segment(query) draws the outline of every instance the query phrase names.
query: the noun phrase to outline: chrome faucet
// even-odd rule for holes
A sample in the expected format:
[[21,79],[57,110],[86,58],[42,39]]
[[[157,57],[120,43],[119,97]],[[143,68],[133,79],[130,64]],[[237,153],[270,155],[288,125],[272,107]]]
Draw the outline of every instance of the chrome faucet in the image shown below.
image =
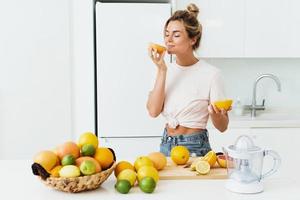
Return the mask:
[[278,77],[272,74],[262,74],[256,79],[254,83],[253,88],[252,104],[247,106],[246,105],[246,109],[252,110],[251,111],[251,117],[254,118],[256,117],[256,110],[265,110],[265,105],[264,107],[265,101],[265,99],[263,100],[262,105],[256,105],[256,95],[257,85],[260,80],[264,78],[270,78],[274,80],[277,86],[277,89],[280,93],[281,89],[281,85],[280,81]]

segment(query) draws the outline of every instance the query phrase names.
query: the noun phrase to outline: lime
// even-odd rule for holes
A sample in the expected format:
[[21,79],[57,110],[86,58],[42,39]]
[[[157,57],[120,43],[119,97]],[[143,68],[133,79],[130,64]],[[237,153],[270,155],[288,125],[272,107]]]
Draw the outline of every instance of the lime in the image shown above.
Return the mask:
[[155,180],[151,177],[145,177],[139,182],[139,186],[142,191],[146,193],[152,193],[154,190],[156,186],[156,184]]
[[119,192],[123,194],[127,194],[131,188],[131,183],[127,180],[121,179],[123,180],[118,180],[116,184],[115,185],[115,189]]
[[81,155],[84,156],[92,156],[94,155],[96,150],[95,151],[95,147],[91,144],[84,144],[81,149]]
[[74,165],[75,163],[75,157],[73,155],[69,154],[70,155],[65,155],[61,161],[62,166],[70,165]]
[[82,174],[86,175],[90,175],[95,173],[96,171],[96,166],[93,161],[89,160],[87,160],[83,161],[80,165],[80,170]]

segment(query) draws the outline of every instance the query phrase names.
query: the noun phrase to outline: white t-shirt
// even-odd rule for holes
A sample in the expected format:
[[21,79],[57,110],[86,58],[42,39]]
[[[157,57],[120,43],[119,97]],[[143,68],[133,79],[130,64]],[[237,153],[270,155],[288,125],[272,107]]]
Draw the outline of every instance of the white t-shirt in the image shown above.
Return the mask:
[[165,90],[165,97],[164,106],[162,114],[166,119],[168,126],[175,129],[178,125],[191,128],[198,128],[205,129],[206,127],[209,116],[208,111],[208,105],[212,102],[225,99],[224,85],[220,70],[204,61],[205,60],[199,60],[198,62],[190,66],[181,66],[175,63],[169,64],[167,72]]

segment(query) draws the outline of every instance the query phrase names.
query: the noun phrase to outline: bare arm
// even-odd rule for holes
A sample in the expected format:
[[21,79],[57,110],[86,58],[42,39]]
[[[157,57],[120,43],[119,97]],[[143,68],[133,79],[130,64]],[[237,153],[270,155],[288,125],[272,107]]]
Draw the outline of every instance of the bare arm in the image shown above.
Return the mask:
[[157,74],[155,84],[153,90],[150,92],[147,103],[147,109],[151,117],[156,117],[162,112],[164,103],[165,95],[165,81],[166,79],[167,67],[164,61],[164,56],[165,52],[161,53],[163,54],[158,54],[156,50],[150,47],[149,47],[148,51],[149,55],[154,63],[156,64],[157,68]]
[[211,103],[208,108],[209,114],[213,123],[214,126],[221,132],[225,132],[227,130],[229,122],[229,119],[227,111],[223,109],[221,110],[220,110],[213,105]]

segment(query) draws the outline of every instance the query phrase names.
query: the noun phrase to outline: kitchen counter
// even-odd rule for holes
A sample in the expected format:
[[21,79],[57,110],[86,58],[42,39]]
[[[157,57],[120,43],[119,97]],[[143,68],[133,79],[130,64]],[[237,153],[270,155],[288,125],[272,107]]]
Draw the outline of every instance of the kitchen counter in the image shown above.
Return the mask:
[[0,183],[0,190],[1,197],[6,199],[55,200],[65,200],[70,199],[74,200],[78,199],[87,200],[91,199],[92,200],[98,199],[102,200],[111,199],[128,199],[132,200],[151,199],[168,199],[172,198],[173,200],[186,198],[195,199],[211,199],[233,200],[237,199],[274,200],[296,200],[300,200],[300,195],[299,191],[300,185],[299,176],[281,177],[266,179],[264,183],[265,187],[265,191],[263,193],[247,195],[231,193],[224,188],[225,180],[160,180],[154,193],[150,194],[143,193],[137,186],[131,189],[129,194],[123,195],[114,190],[114,185],[116,180],[113,174],[103,183],[99,189],[92,191],[74,194],[58,191],[48,187],[45,185],[36,177],[31,172],[31,161],[25,160],[0,160],[0,170],[2,175]]

